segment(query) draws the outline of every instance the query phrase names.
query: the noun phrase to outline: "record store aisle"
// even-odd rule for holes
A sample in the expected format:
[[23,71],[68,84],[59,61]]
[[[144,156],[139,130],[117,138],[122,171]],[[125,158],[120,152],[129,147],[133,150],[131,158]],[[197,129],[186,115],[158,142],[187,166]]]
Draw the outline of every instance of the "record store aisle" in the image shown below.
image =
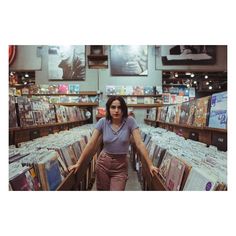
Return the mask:
[[[142,191],[141,186],[138,180],[137,172],[134,170],[133,170],[131,161],[129,159],[129,163],[128,168],[129,166],[128,173],[128,182],[127,180],[125,191]],[[95,191],[96,191],[96,179],[95,182],[93,185],[92,189],[90,190]]]
[[129,165],[128,174],[128,182],[127,180],[125,191],[142,191],[140,183],[138,179],[137,171],[133,170],[131,161],[130,160],[129,158],[129,163],[128,167]]

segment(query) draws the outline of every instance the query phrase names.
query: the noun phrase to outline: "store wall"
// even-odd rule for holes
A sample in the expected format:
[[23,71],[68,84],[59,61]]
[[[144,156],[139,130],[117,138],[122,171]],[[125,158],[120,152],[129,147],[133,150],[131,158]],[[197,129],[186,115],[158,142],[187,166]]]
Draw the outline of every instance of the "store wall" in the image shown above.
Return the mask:
[[[74,83],[79,83],[81,91],[99,91],[103,93],[100,100],[100,106],[105,106],[107,98],[105,91],[106,85],[126,85],[161,86],[162,76],[161,74],[162,70],[170,70],[193,71],[227,71],[227,46],[217,46],[217,59],[215,65],[203,66],[162,66],[161,59],[155,46],[148,46],[148,76],[111,76],[110,71],[110,63],[109,46],[105,50],[108,54],[108,69],[86,69],[86,80],[77,82],[71,81],[49,81],[48,74],[48,46],[30,45],[23,46],[18,46],[16,58],[10,68],[13,70],[36,70],[36,84],[43,84]],[[135,108],[134,111],[137,121],[143,123],[146,113],[146,109]],[[89,47],[86,46],[87,54],[89,54]]]
[[[161,86],[162,80],[162,75],[160,70],[155,70],[155,47],[153,46],[149,46],[148,49],[148,75],[146,76],[111,76],[110,68],[106,69],[100,69],[98,73],[99,73],[99,90],[104,93],[103,94],[100,105],[105,107],[105,103],[107,99],[107,95],[106,97],[105,92],[106,85],[130,85],[135,86],[133,85],[148,86]],[[134,113],[137,121],[143,123],[146,113],[146,109],[144,108],[134,108]],[[109,53],[108,56],[108,61],[109,59],[110,60]],[[110,65],[110,61],[108,63],[108,65]],[[87,70],[90,71],[92,70]]]
[[22,46],[17,46],[16,51],[15,59],[14,60],[10,67],[12,71],[13,70],[17,71],[35,70],[41,70],[42,68],[42,59],[39,46],[29,45],[20,45]]

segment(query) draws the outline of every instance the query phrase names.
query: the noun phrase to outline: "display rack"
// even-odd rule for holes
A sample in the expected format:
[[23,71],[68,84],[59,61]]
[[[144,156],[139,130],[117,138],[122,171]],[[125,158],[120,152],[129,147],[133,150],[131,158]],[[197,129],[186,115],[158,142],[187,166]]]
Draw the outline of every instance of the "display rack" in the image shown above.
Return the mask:
[[[68,130],[74,127],[93,122],[93,107],[94,107],[98,106],[98,102],[80,102],[78,103],[54,103],[55,105],[72,106],[76,106],[86,108],[90,111],[91,115],[92,116],[88,119],[70,122],[60,123],[54,123],[39,125],[35,125],[24,127],[10,128],[9,131],[9,144],[18,146],[19,143],[24,142],[35,139],[36,138],[45,136],[64,130]],[[77,94],[27,94],[22,96],[29,96],[27,97],[36,96],[78,96],[83,95],[94,96],[98,95],[96,91],[84,91]]]
[[70,172],[68,175],[57,188],[58,191],[73,190],[91,190],[93,185],[95,181],[95,169],[97,158],[100,153],[102,149],[102,139],[100,139],[95,145],[94,153],[91,154],[89,158],[82,162],[78,169],[76,173]]
[[59,186],[58,185],[57,191],[69,191],[74,190],[72,191],[78,190],[82,191],[87,190],[91,190],[92,187],[95,181],[95,167],[97,158],[97,154],[93,155],[95,156],[92,156],[82,163],[78,169],[76,174],[72,172],[69,173]]
[[197,141],[205,143],[208,145],[212,145],[216,146],[219,150],[223,151],[227,151],[227,129],[222,129],[206,127],[200,127],[185,125],[175,124],[157,121],[150,120],[148,119],[144,119],[145,123],[152,126],[157,127],[163,128],[176,133],[177,134],[187,139],[191,139]]
[[37,125],[25,127],[19,128],[21,127],[14,128],[10,128],[9,131],[9,145],[16,145],[18,148],[18,144],[22,142],[26,142],[34,139],[37,138],[49,135],[49,134],[53,134],[64,130],[68,130],[75,127],[83,125],[88,123],[88,119],[84,120],[71,122],[59,123],[50,124],[38,125]]
[[134,167],[135,167],[137,162],[141,162],[141,166],[140,167],[138,173],[139,180],[142,187],[142,190],[145,190],[166,191],[168,190],[166,186],[158,175],[151,176],[146,159],[139,153],[134,143],[132,143],[131,148],[131,158],[133,166]]
[[[146,104],[142,103],[132,104],[127,103],[128,108],[129,107],[144,108],[150,108],[157,107],[155,108],[163,106],[162,102],[156,102],[158,103]],[[156,95],[152,95],[148,94],[149,95],[107,95],[108,97],[121,96],[125,98],[128,97],[135,97],[140,98],[149,97],[153,97],[157,98],[157,97],[161,98],[163,96],[160,94]]]

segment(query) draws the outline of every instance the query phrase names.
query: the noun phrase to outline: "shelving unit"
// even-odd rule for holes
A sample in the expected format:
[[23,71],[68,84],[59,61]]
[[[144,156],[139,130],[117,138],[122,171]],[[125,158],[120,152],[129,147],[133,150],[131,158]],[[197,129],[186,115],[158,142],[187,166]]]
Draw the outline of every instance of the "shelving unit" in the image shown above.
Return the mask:
[[54,95],[54,93],[50,94],[51,93],[40,94],[36,93],[38,94],[24,94],[22,95],[33,96],[84,96],[82,95],[94,96],[98,95],[96,91],[82,91],[77,94],[74,93],[70,94],[66,93],[68,94],[55,93]]
[[93,106],[98,106],[98,102],[93,102],[95,103],[89,102],[81,102],[83,103],[79,102],[81,103],[53,103],[56,105],[71,106],[78,106],[82,107]]
[[78,121],[61,123],[49,124],[41,125],[37,125],[25,127],[19,128],[21,127],[14,128],[10,128],[9,131],[9,145],[15,145],[18,147],[18,143],[29,141],[36,138],[46,136],[50,134],[56,133],[63,130],[68,130],[75,127],[88,123],[88,120],[81,120],[83,121]]
[[[149,108],[158,107],[162,106],[162,104],[160,101],[159,103],[147,104],[142,103],[132,104],[127,103],[127,106],[130,107],[145,108]],[[157,97],[161,98],[163,96],[159,94],[157,95],[152,95],[148,94],[146,95],[107,95],[108,97],[121,96],[125,98],[130,97],[144,98],[145,97],[153,97],[157,98]]]
[[77,173],[75,174],[72,172],[71,171],[57,188],[57,191],[69,191],[74,190],[72,191],[78,190],[82,191],[91,189],[95,181],[95,168],[97,157],[97,153],[86,160],[78,169]]
[[128,107],[132,107],[143,108],[148,108],[159,107],[163,105],[161,104],[156,104],[158,103],[154,104],[127,104]]
[[160,94],[156,94],[158,95],[154,94],[153,95],[151,94],[145,94],[147,95],[143,94],[145,95],[106,95],[109,97],[115,96],[130,97],[160,97],[161,99],[162,95]]
[[148,190],[163,191],[167,191],[167,188],[161,179],[158,175],[153,176],[152,177],[148,168],[148,164],[144,157],[138,152],[136,147],[134,143],[132,143],[131,148],[131,158],[133,166],[135,166],[137,161],[140,161],[141,163],[141,170],[138,171],[139,179],[141,183],[142,189],[143,190]]
[[227,129],[221,129],[206,127],[200,127],[185,125],[175,124],[157,121],[156,121],[145,119],[145,123],[152,126],[157,127],[163,128],[176,133],[177,134],[187,139],[191,139],[197,141],[205,143],[208,145],[212,145],[216,146],[219,150],[226,151],[227,149]]
[[58,185],[57,191],[74,190],[91,190],[93,185],[95,181],[95,168],[97,159],[102,149],[101,138],[96,144],[95,150],[97,150],[95,152],[91,154],[91,156],[81,163],[76,174],[72,173],[72,172],[68,174],[68,175],[59,186]]
[[156,127],[156,120],[153,120],[145,118],[144,120],[145,124],[155,127]]
[[[70,122],[60,123],[53,123],[41,125],[33,125],[25,127],[10,128],[9,131],[9,144],[18,146],[19,143],[24,142],[40,137],[55,133],[64,130],[68,130],[74,127],[93,122],[93,107],[94,107],[98,106],[98,102],[80,102],[78,103],[72,102],[70,103],[54,103],[54,105],[71,106],[76,106],[86,108],[90,111],[91,115],[89,119]],[[91,96],[96,96],[98,92],[94,91],[83,91],[78,94],[26,94],[22,95],[25,96],[29,97],[36,96],[82,96],[86,95]]]

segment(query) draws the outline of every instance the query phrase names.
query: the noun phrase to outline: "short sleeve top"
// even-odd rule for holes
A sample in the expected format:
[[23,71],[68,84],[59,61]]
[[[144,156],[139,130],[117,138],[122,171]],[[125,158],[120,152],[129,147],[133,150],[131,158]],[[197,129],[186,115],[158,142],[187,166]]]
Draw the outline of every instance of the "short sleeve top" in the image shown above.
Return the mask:
[[113,154],[128,154],[129,147],[130,141],[130,134],[131,136],[133,130],[137,128],[138,128],[138,126],[134,118],[130,116],[123,120],[123,121],[121,125],[117,131],[113,131],[111,121],[107,120],[106,118],[102,118],[96,123],[95,128],[96,129],[103,135],[103,143],[104,145],[103,150],[108,153]]

